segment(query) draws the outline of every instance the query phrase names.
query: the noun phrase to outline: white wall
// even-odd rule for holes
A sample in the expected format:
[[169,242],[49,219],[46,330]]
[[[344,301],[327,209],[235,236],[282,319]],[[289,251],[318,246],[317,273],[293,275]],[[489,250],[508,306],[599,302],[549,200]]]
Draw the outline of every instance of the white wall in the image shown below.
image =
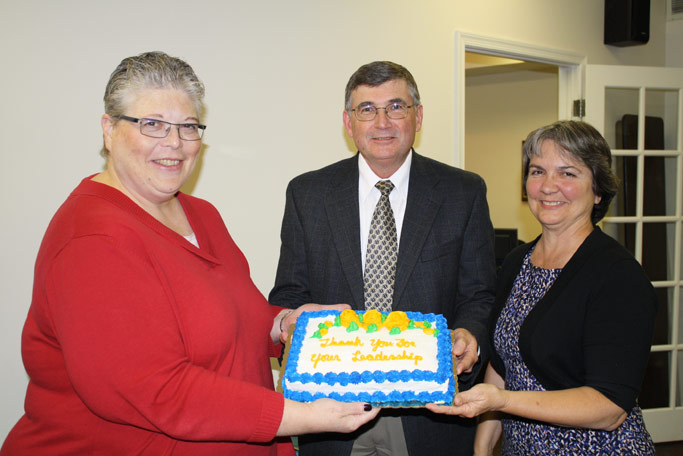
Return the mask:
[[[424,128],[419,140],[419,152],[449,163],[454,155],[452,127],[454,122],[454,33],[456,29],[585,54],[590,63],[645,65],[664,65],[664,0],[653,0],[651,38],[647,45],[631,48],[609,48],[602,44],[603,2],[595,0],[556,1],[542,0],[493,1],[443,0],[346,0],[234,1],[230,0],[143,2],[128,0],[109,2],[65,0],[0,0],[0,54],[4,58],[0,78],[0,206],[3,216],[0,231],[0,333],[0,441],[20,416],[27,379],[20,358],[20,332],[30,302],[33,264],[43,232],[55,210],[82,177],[101,170],[99,118],[102,111],[102,93],[109,74],[122,58],[148,50],[161,50],[186,59],[207,85],[206,148],[193,191],[216,205],[251,264],[255,282],[265,294],[272,284],[278,255],[279,232],[286,182],[297,174],[350,156],[341,121],[344,84],[359,65],[378,59],[394,60],[407,66],[418,80],[425,108]],[[262,190],[266,180],[271,191]]]

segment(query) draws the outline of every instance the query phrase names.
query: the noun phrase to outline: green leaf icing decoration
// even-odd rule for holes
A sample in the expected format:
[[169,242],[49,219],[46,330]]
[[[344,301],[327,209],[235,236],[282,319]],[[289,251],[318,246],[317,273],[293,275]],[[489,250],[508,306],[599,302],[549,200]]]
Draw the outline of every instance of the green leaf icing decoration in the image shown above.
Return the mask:
[[349,325],[346,331],[346,332],[350,332],[357,331],[359,328],[357,324],[353,321],[349,323]]
[[310,337],[312,338],[316,338],[321,339],[322,337],[320,330],[318,330]]
[[341,319],[340,315],[337,315],[335,318],[333,327],[334,326],[338,327],[341,326]]
[[378,330],[378,329],[377,325],[373,323],[373,324],[368,325],[367,329],[367,333],[377,332]]
[[390,335],[396,335],[401,333],[401,331],[400,327],[396,326],[392,328],[390,332]]

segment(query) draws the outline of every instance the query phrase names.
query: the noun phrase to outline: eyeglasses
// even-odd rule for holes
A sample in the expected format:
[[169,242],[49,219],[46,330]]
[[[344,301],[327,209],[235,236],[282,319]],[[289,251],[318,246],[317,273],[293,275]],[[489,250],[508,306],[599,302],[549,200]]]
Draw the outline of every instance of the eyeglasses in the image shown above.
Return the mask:
[[352,110],[359,121],[370,121],[376,118],[379,109],[383,109],[385,112],[387,117],[391,119],[402,119],[407,117],[409,109],[413,107],[397,102],[396,103],[392,103],[384,107],[379,107],[369,104],[360,105]]
[[142,118],[136,118],[124,115],[121,115],[112,117],[124,120],[139,124],[141,134],[149,137],[158,138],[164,138],[168,136],[172,126],[177,127],[180,140],[196,141],[202,138],[206,126],[195,123],[185,123],[177,124],[156,119]]

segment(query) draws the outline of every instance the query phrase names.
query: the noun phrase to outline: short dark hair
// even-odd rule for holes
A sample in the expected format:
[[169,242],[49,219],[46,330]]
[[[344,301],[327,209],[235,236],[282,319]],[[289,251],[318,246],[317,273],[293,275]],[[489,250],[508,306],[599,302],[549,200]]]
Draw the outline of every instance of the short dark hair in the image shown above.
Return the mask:
[[352,109],[351,102],[351,94],[358,86],[365,85],[375,87],[389,81],[398,79],[405,80],[408,86],[414,107],[420,105],[420,97],[417,85],[411,73],[404,67],[398,64],[388,61],[376,61],[364,65],[357,69],[350,78],[346,86],[345,93],[345,108],[347,111]]
[[533,155],[540,156],[541,147],[544,141],[549,140],[553,142],[572,158],[585,164],[592,171],[593,193],[601,198],[600,202],[594,205],[591,215],[592,224],[596,224],[605,216],[611,202],[618,190],[618,180],[611,167],[612,159],[610,147],[601,134],[589,124],[581,121],[563,120],[534,130],[527,137],[524,143],[523,152],[524,186],[528,177],[530,161]]

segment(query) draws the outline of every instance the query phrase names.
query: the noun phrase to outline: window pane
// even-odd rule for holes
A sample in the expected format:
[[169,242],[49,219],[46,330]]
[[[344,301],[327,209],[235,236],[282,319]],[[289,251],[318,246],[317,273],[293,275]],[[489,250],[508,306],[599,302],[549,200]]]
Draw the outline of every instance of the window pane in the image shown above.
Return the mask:
[[645,149],[656,150],[666,149],[671,150],[676,149],[677,141],[678,109],[678,90],[647,89],[645,94],[646,114],[645,139]]
[[669,383],[670,361],[671,352],[667,351],[665,352],[652,352],[650,355],[646,373],[638,400],[642,408],[656,408],[669,406]]
[[643,223],[642,257],[641,263],[651,281],[656,281],[673,280],[673,258],[670,257],[674,246],[674,235],[675,223]]
[[637,149],[637,144],[638,105],[639,89],[612,88],[606,88],[605,93],[605,138],[612,149]]
[[637,157],[629,156],[614,156],[612,165],[613,169],[619,180],[619,185],[618,192],[611,204],[607,216],[636,216],[636,197]]
[[648,216],[675,215],[675,209],[677,200],[676,187],[676,182],[677,178],[676,174],[678,157],[670,157],[646,156],[644,159],[644,178],[643,215]]
[[655,323],[653,339],[653,345],[663,345],[670,344],[672,340],[672,321],[674,300],[673,298],[674,288],[661,288],[657,287],[655,290],[658,302],[658,307],[655,319]]
[[683,406],[683,350],[678,350],[678,365],[676,381],[675,386],[676,384],[676,406]]
[[607,234],[615,239],[627,249],[631,254],[635,256],[635,235],[636,223],[625,223],[603,222],[603,231]]
[[683,286],[679,290],[679,298],[678,302],[679,310],[678,333],[678,344],[683,344]]

